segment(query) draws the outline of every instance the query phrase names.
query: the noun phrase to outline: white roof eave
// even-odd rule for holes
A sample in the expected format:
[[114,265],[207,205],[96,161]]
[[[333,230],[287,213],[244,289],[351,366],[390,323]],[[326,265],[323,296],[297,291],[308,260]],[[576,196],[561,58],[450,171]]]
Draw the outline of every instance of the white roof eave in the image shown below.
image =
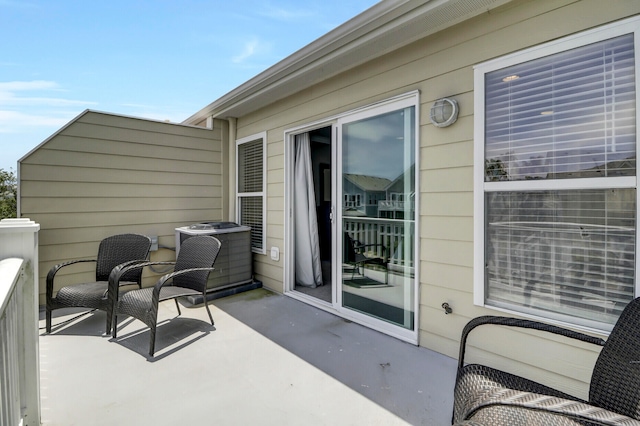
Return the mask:
[[184,124],[195,124],[209,117],[219,118],[240,117],[276,101],[389,52],[506,3],[512,0],[384,0],[296,52],[224,95],[185,120]]

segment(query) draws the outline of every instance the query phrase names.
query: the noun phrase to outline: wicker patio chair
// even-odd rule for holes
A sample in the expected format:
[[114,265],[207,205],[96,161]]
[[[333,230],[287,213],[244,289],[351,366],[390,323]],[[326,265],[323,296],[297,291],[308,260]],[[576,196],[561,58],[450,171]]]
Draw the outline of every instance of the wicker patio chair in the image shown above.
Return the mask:
[[[202,295],[207,312],[212,325],[214,321],[208,306],[206,294],[209,273],[215,269],[213,265],[220,250],[221,244],[219,240],[211,236],[195,236],[187,239],[182,243],[176,262],[146,262],[121,267],[114,270],[109,280],[109,298],[117,300],[108,307],[114,306],[112,336],[117,339],[117,315],[128,315],[140,320],[150,328],[150,336],[149,355],[153,356],[155,351],[155,341],[159,301],[174,299],[179,316],[181,313],[177,298],[185,296]],[[167,265],[174,264],[174,271],[161,277],[154,286],[127,292],[118,300],[118,293],[117,289],[122,276],[127,274],[131,271],[153,265]]]
[[[539,322],[505,317],[485,316],[471,320],[463,329],[460,347],[459,360],[454,395],[453,423],[463,424],[468,421],[484,424],[536,424],[526,420],[527,416],[539,415],[548,418],[543,424],[566,424],[570,420],[580,424],[640,424],[640,298],[636,298],[626,306],[606,341],[595,337]],[[585,401],[534,381],[486,366],[475,364],[463,365],[467,338],[470,332],[477,327],[485,324],[533,329],[603,346],[594,367],[590,383],[589,400]],[[509,417],[525,419],[521,423],[508,421]]]
[[[55,265],[48,273],[46,280],[46,332],[51,333],[52,311],[56,309],[70,307],[85,307],[107,311],[108,298],[107,296],[109,275],[116,266],[126,262],[146,260],[151,246],[151,240],[147,236],[135,234],[122,234],[104,238],[99,245],[97,259],[84,259],[71,261]],[[63,267],[84,262],[96,262],[95,282],[68,285],[60,288],[54,298],[53,292],[55,276]],[[136,284],[141,288],[141,271],[133,271],[122,278],[122,284]],[[110,332],[108,325],[106,333]]]
[[[364,244],[353,238],[348,233],[344,232],[345,256],[345,261],[351,265],[351,270],[352,274],[351,279],[353,280],[357,271],[360,275],[360,267],[364,268],[361,275],[364,276],[364,269],[366,265],[376,265],[384,270],[385,274],[385,279],[384,283],[388,284],[388,269],[387,248],[382,244]],[[382,257],[376,256],[370,256],[366,254],[366,249],[370,247],[381,247],[382,253]]]

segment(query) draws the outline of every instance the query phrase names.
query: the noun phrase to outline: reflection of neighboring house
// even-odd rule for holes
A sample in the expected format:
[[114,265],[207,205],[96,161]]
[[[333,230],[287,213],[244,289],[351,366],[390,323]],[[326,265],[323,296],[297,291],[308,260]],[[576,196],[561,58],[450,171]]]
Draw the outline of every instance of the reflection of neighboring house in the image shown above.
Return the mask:
[[[397,177],[394,181],[390,183],[386,189],[386,196],[385,200],[380,201],[378,205],[378,217],[390,219],[404,219],[415,220],[415,185],[413,177],[415,174],[415,165],[412,165],[408,170]],[[408,209],[409,215],[406,214]],[[409,175],[409,179],[405,178]]]
[[[394,180],[372,176],[353,174],[345,174],[343,181],[343,208],[346,216],[358,216],[377,217],[389,219],[415,219],[415,210],[415,186],[413,179],[415,165],[406,172],[401,174]],[[408,187],[407,188],[405,176],[410,176]],[[406,212],[407,208],[411,212],[408,218]]]
[[[491,168],[491,176],[496,178],[492,180],[512,180],[519,178],[527,180],[540,179],[566,179],[623,176],[636,169],[636,160],[635,156],[627,158],[613,160],[608,162],[603,159],[601,163],[589,168],[578,169],[586,164],[577,164],[568,165],[570,153],[566,152],[550,153],[547,157],[555,155],[556,159],[539,156],[526,159],[517,159],[517,155],[506,154],[502,156],[490,159],[485,166],[488,174]],[[599,163],[597,159],[604,154],[588,152],[582,156],[594,156],[593,164]],[[574,168],[569,171],[557,171],[560,166],[564,170]],[[567,157],[566,161],[558,161],[558,159]],[[553,164],[554,160],[557,164],[555,171]]]
[[625,175],[629,175],[629,171],[635,170],[636,166],[636,159],[634,157],[625,159],[607,162],[588,169],[565,172],[551,172],[547,173],[547,179],[568,179],[575,178],[598,177]]
[[[378,208],[378,217],[389,219],[404,219],[415,220],[415,215],[414,205],[415,195],[414,191],[408,194],[397,192],[389,192],[386,200],[380,201]],[[409,215],[407,218],[407,209],[409,209]]]
[[356,216],[361,215],[365,215],[369,217],[378,217],[378,203],[386,198],[386,189],[391,182],[389,179],[371,176],[354,174],[344,174],[343,183],[343,191],[344,195],[343,202],[343,209],[346,215]]

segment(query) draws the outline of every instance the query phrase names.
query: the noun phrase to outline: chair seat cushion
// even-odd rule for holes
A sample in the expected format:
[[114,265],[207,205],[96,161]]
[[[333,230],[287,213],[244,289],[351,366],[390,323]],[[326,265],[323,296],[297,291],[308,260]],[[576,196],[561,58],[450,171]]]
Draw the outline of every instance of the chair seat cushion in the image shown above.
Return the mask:
[[102,309],[107,305],[107,298],[108,282],[104,281],[97,282],[92,282],[66,286],[61,288],[56,295],[55,300],[58,306],[63,307],[84,307]]
[[490,397],[494,397],[497,393],[511,390],[552,396],[583,403],[586,402],[567,394],[528,379],[485,366],[476,364],[471,364],[464,367],[456,383],[454,394],[454,421],[458,422],[470,419],[475,411],[485,404]]
[[[57,307],[84,307],[105,310],[108,302],[108,281],[93,282],[71,285],[63,287],[59,290],[54,300]],[[121,281],[120,286],[137,285],[135,282]]]

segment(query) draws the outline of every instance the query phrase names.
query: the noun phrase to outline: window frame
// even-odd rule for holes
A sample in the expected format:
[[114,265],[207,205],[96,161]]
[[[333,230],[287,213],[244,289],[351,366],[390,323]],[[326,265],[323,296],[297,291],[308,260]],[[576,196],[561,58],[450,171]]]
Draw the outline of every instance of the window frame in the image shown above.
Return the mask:
[[[266,147],[267,133],[265,131],[259,133],[247,136],[236,140],[235,157],[235,208],[236,223],[242,225],[241,210],[241,199],[251,197],[261,197],[262,201],[262,233],[261,237],[262,249],[253,246],[253,237],[252,240],[251,249],[253,253],[262,254],[266,254],[266,218],[267,214],[266,207]],[[240,146],[244,144],[258,141],[262,140],[262,191],[252,192],[241,192],[239,189],[239,154]]]
[[[485,183],[485,75],[493,71],[545,57],[609,39],[633,33],[635,54],[636,108],[636,156],[639,151],[640,115],[638,85],[640,75],[640,17],[634,17],[583,32],[491,60],[474,66],[474,247],[474,271],[473,300],[475,305],[507,313],[597,332],[610,331],[611,325],[603,323],[585,325],[584,321],[573,322],[566,317],[558,318],[539,310],[534,314],[495,306],[487,303],[485,281],[485,253],[486,219],[485,194],[489,192],[540,191],[593,189],[615,189],[630,188],[636,190],[636,218],[640,209],[640,189],[637,182],[638,170],[634,176],[594,178],[505,181]],[[635,270],[634,297],[640,296],[640,262],[638,258],[640,243],[640,225],[636,219]]]

